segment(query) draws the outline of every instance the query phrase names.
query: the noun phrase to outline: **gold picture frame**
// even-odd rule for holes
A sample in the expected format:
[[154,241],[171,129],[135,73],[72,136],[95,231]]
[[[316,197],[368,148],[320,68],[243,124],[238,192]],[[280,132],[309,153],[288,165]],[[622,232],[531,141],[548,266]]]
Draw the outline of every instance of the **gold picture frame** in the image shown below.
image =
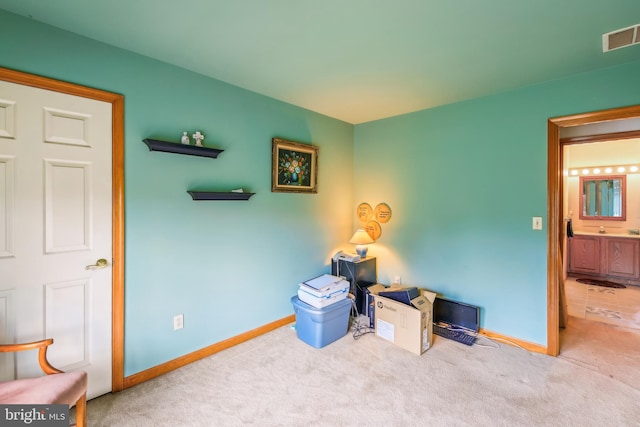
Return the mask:
[[272,192],[317,193],[318,153],[318,147],[308,144],[286,140],[278,138],[272,138]]

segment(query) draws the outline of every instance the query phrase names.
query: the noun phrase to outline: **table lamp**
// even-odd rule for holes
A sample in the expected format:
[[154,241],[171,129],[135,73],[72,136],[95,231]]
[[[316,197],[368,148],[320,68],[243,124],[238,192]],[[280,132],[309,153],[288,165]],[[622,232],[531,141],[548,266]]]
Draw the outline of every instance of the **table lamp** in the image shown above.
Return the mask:
[[356,244],[356,252],[363,260],[366,256],[368,249],[367,245],[375,242],[371,237],[366,231],[362,229],[358,229],[352,237],[348,243]]

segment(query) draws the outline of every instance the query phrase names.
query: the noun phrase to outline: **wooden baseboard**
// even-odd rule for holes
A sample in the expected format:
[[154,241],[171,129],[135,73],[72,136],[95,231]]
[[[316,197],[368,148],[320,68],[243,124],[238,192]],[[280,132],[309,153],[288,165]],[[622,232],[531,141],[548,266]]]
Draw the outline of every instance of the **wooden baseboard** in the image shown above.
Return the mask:
[[295,314],[286,317],[252,330],[233,337],[185,355],[124,378],[124,389],[128,388],[157,377],[176,369],[224,350],[286,325],[295,321]]
[[480,328],[479,332],[480,334],[499,342],[522,348],[529,351],[536,352],[534,353],[548,354],[547,347],[542,345],[507,336]]
[[[286,317],[260,327],[225,340],[180,357],[124,378],[124,389],[128,388],[157,377],[201,359],[244,342],[288,324],[295,322],[295,314]],[[538,353],[547,354],[547,348],[541,345],[486,330],[481,328],[479,332],[480,334],[497,341],[522,348],[526,350]]]

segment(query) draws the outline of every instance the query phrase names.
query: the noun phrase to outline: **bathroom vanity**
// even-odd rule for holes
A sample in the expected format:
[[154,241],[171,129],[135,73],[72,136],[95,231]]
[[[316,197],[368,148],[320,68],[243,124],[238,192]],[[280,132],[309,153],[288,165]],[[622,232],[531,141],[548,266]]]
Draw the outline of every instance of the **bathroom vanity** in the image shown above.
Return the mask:
[[595,233],[582,233],[576,232],[573,237],[568,239],[568,273],[573,276],[588,276],[596,278],[610,279],[621,283],[640,284],[640,235],[611,235]]

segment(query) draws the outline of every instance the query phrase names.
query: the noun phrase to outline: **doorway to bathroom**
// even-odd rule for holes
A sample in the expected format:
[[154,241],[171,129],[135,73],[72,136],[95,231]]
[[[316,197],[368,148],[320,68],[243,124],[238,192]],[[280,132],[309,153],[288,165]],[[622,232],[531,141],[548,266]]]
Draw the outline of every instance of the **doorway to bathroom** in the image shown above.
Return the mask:
[[[547,353],[554,356],[558,355],[560,351],[560,325],[564,326],[566,315],[566,301],[564,292],[564,281],[566,277],[565,267],[566,263],[565,239],[566,229],[564,202],[566,193],[565,176],[565,146],[573,144],[581,144],[628,139],[633,138],[640,138],[640,132],[634,131],[608,132],[600,135],[590,134],[576,135],[575,130],[581,128],[586,129],[590,126],[604,123],[631,119],[640,120],[640,105],[548,119],[548,125],[548,272],[547,281],[548,285],[547,332],[548,339],[547,346]],[[573,135],[568,138],[564,135]]]
[[640,119],[627,119],[561,129],[560,140],[563,147],[563,216],[567,226],[563,242],[564,254],[563,264],[566,271],[563,285],[566,313],[571,319],[567,328],[576,326],[577,320],[581,319],[588,323],[596,322],[640,330],[640,123]]

